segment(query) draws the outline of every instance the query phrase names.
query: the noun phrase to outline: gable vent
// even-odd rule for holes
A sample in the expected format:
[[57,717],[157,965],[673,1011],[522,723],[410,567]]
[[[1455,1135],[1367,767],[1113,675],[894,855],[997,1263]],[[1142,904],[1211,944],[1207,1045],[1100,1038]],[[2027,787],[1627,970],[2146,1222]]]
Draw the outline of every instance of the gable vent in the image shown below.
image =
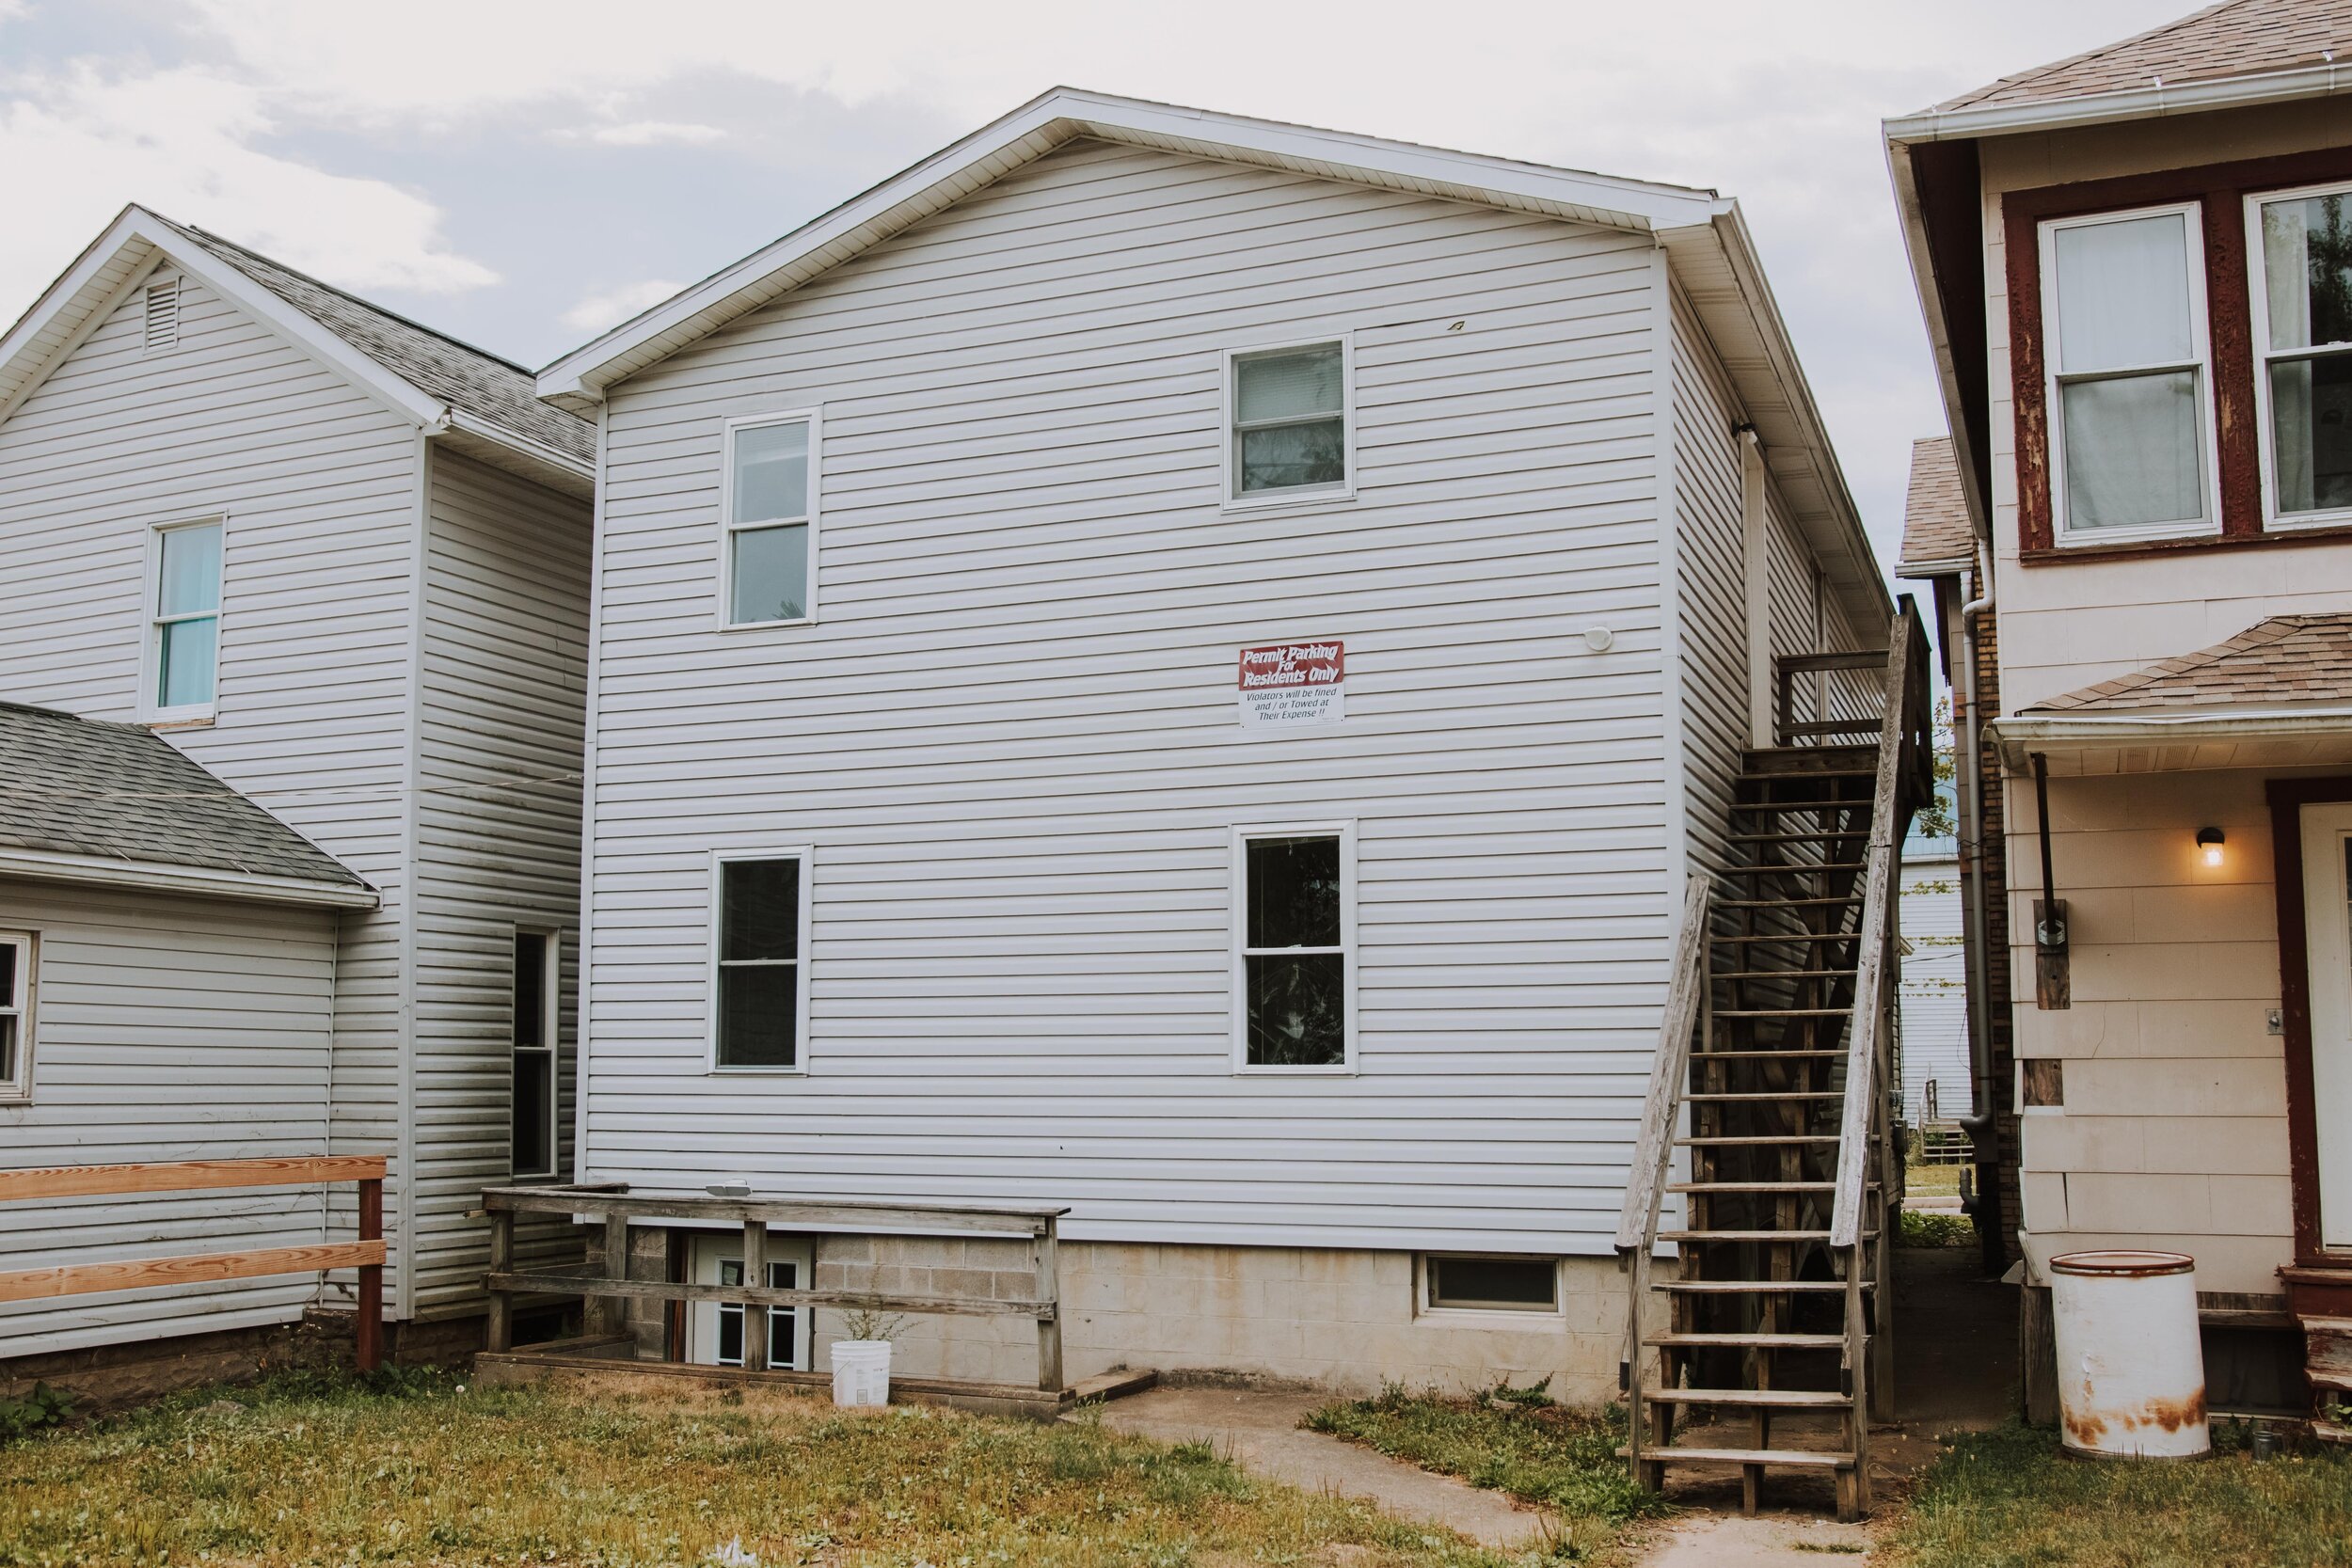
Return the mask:
[[145,291],[144,349],[149,353],[170,348],[178,343],[180,333],[181,281],[175,278],[150,284]]

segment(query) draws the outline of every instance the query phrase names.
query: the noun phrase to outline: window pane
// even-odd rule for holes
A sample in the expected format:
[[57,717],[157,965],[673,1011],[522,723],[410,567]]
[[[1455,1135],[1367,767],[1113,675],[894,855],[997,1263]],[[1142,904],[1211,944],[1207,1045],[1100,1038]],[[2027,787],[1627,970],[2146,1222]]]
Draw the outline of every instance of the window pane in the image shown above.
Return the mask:
[[1344,958],[1340,954],[1252,955],[1246,958],[1248,999],[1248,1062],[1259,1066],[1341,1066],[1345,1060]]
[[164,615],[215,611],[219,605],[220,530],[217,525],[168,530],[162,533],[158,612]]
[[733,553],[730,624],[800,620],[806,616],[808,566],[807,526],[798,524],[776,528],[741,531],[730,535]]
[[2068,530],[2072,531],[2199,520],[2204,516],[2204,487],[2196,372],[2180,372],[2066,385],[2061,389]]
[[1242,493],[1299,487],[1338,485],[1345,483],[1343,421],[1335,420],[1241,432],[1239,438]]
[[1338,946],[1342,942],[1340,843],[1336,837],[1248,840],[1248,914],[1246,948]]
[[722,958],[729,959],[790,959],[798,957],[799,862],[787,859],[772,861],[739,861],[723,863]]
[[1320,414],[1338,414],[1343,409],[1343,363],[1341,345],[1331,344],[1236,359],[1237,420],[1244,423]]
[[1431,1306],[1552,1309],[1556,1305],[1557,1267],[1551,1259],[1429,1256],[1425,1260]]
[[2352,508],[2352,357],[2332,356],[2312,360],[2280,361],[2271,366],[2274,462],[2279,511],[2288,513]]
[[723,966],[720,973],[720,1032],[716,1060],[723,1067],[789,1068],[796,1064],[796,1013],[798,965],[781,965]]
[[2265,203],[2262,208],[2265,277],[2270,347],[2286,348],[2352,341],[2352,221],[2347,221],[2344,196],[2331,195]]
[[795,423],[741,428],[735,432],[734,520],[739,523],[805,517],[808,513],[808,424]]
[[513,1044],[521,1047],[535,1047],[548,1044],[545,1035],[545,990],[548,941],[543,935],[518,932],[514,942]]
[[2068,374],[2197,358],[2190,325],[2185,215],[2176,213],[2054,230],[2060,336],[2059,370]]
[[18,1014],[0,1015],[0,1086],[16,1086],[19,1076],[19,1055],[22,1022]]
[[516,1174],[542,1174],[553,1171],[550,1110],[554,1081],[552,1053],[545,1050],[518,1051],[513,1056],[512,1161]]
[[167,623],[163,626],[157,705],[167,708],[210,703],[214,697],[217,620],[206,618]]
[[[718,1344],[715,1360],[722,1365],[741,1365],[743,1358],[743,1308],[740,1305],[722,1304],[718,1310]],[[740,1283],[740,1263],[733,1265],[733,1277],[728,1277],[723,1265],[722,1285],[737,1285]]]
[[14,942],[0,942],[0,1008],[13,1008],[21,1004],[17,990],[17,968],[21,949]]
[[[796,1309],[789,1307],[770,1307],[769,1312],[769,1347],[768,1363],[771,1369],[791,1369],[795,1367],[794,1333]],[[771,1261],[768,1266],[770,1288],[789,1290],[797,1288],[797,1266],[792,1261]]]

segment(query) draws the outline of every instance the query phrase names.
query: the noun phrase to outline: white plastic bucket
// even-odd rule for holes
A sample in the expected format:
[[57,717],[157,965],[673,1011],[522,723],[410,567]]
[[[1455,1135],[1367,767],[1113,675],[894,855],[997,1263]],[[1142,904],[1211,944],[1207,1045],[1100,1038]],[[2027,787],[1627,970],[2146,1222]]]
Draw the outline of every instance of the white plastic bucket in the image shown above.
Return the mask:
[[834,1402],[840,1407],[886,1406],[889,1402],[889,1370],[892,1345],[886,1340],[838,1340],[831,1346],[834,1384]]
[[2070,1451],[2090,1457],[2188,1458],[2205,1454],[2210,1445],[2192,1257],[2157,1251],[2106,1250],[2063,1254],[2049,1260],[2063,1446]]

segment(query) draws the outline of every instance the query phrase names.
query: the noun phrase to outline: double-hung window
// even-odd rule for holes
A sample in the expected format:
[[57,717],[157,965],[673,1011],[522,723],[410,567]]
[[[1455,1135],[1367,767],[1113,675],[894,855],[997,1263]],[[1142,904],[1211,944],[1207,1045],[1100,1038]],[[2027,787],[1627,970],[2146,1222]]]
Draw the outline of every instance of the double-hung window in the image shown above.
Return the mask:
[[1355,1059],[1352,832],[1343,827],[1240,829],[1235,835],[1235,927],[1236,1065],[1243,1070],[1347,1070]]
[[790,625],[815,620],[817,578],[818,420],[812,410],[789,414],[763,415],[730,421],[725,430],[722,549],[723,624],[731,627]]
[[803,953],[809,908],[809,851],[803,850],[720,856],[714,861],[713,1067],[723,1069],[800,1070],[803,1067],[807,1014],[807,985]]
[[2252,244],[2261,264],[2252,297],[2258,391],[2265,412],[2265,452],[2270,515],[2288,522],[2344,521],[2352,512],[2352,186],[2249,198],[2253,222]]
[[161,528],[155,531],[151,551],[149,644],[150,687],[148,704],[151,718],[166,719],[203,717],[211,712],[215,702],[221,588],[222,524],[215,520]]
[[1229,503],[1346,496],[1352,489],[1350,359],[1348,341],[1343,340],[1232,353],[1228,357],[1228,401],[1230,412]]
[[22,1101],[30,1098],[32,1086],[32,997],[35,951],[34,938],[30,933],[0,931],[0,1102]]
[[2198,205],[2186,205],[2045,222],[2041,230],[2047,402],[2059,540],[2064,543],[2212,531],[2218,526],[2214,497],[2204,268]]
[[512,978],[512,1173],[517,1180],[552,1178],[557,1172],[559,938],[553,933],[518,930],[514,935]]

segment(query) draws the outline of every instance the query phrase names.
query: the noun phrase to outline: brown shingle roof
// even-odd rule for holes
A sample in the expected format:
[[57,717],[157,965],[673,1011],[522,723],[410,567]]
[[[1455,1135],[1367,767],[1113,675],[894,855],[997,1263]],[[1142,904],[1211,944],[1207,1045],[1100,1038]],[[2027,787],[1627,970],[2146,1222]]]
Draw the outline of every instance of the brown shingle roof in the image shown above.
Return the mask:
[[2145,711],[2233,705],[2312,704],[2352,701],[2352,613],[2279,616],[2265,621],[2215,646],[2163,661],[2137,672],[2045,700],[2024,710],[2028,713],[2073,713],[2090,711]]
[[2169,24],[2090,52],[2018,72],[1933,106],[1938,110],[2056,101],[2154,85],[2157,80],[2171,85],[2264,73],[2319,64],[2326,50],[2341,54],[2352,40],[2352,0],[2225,0]]
[[1953,445],[1948,437],[1920,439],[1914,442],[1898,575],[1928,575],[1919,569],[1973,561],[1976,542],[1966,507]]

